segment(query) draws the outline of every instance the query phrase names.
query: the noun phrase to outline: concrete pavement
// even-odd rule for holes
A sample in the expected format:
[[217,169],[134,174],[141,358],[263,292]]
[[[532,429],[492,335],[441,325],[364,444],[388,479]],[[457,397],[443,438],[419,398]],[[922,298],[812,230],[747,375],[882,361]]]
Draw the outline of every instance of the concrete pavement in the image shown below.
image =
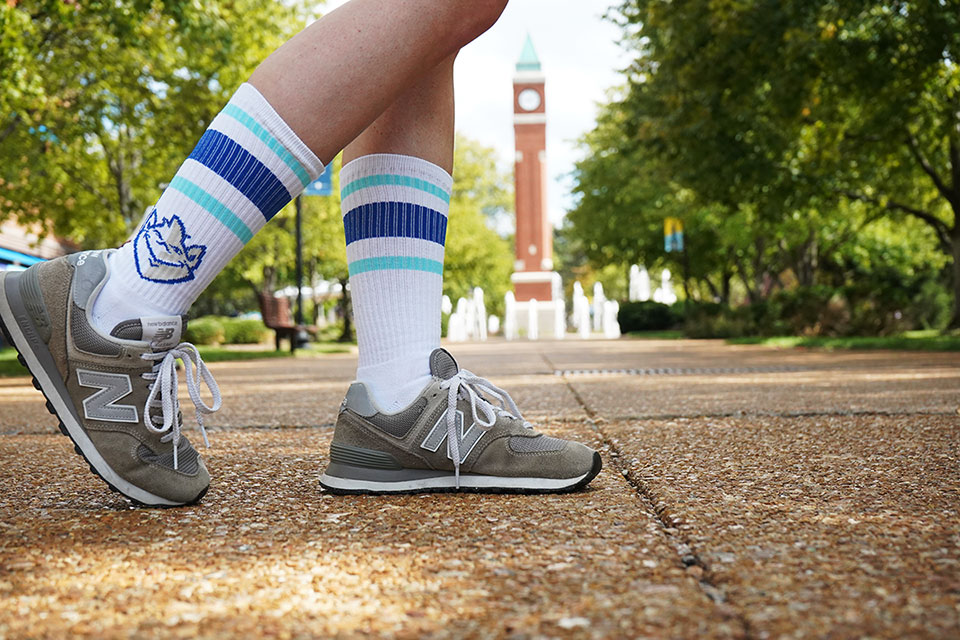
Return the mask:
[[0,632],[0,637],[214,637],[258,634],[279,637],[681,637],[766,638],[799,637],[958,637],[960,621],[960,354],[788,351],[707,341],[623,341],[503,343],[451,346],[463,366],[510,390],[522,409],[548,433],[579,439],[602,450],[606,467],[586,492],[563,496],[493,496],[333,497],[317,490],[337,407],[354,369],[353,355],[213,364],[214,373],[225,392],[226,409],[211,419],[213,448],[205,453],[215,484],[200,506],[176,510],[132,510],[86,470],[26,379],[0,379]]

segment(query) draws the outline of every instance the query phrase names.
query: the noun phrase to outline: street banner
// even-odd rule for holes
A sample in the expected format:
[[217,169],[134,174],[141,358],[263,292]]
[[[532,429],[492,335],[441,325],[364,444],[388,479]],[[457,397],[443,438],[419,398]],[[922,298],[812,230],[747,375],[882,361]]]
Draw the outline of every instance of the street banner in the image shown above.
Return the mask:
[[333,194],[332,183],[332,168],[328,165],[322,174],[314,181],[307,185],[304,191],[304,195],[311,196],[329,196]]
[[664,244],[666,253],[674,251],[683,252],[683,223],[679,218],[669,217],[664,220]]

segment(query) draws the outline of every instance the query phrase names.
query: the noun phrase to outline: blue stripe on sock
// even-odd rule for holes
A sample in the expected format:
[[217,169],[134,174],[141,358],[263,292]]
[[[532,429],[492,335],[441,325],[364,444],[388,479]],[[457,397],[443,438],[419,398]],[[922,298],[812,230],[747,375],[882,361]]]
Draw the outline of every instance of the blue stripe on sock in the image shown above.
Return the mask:
[[410,256],[379,256],[356,260],[348,264],[349,274],[354,276],[365,272],[383,270],[411,270],[428,272],[443,275],[443,264],[438,261],[420,257]]
[[450,194],[442,188],[430,182],[409,176],[394,174],[377,174],[353,180],[341,188],[341,199],[345,198],[358,190],[375,186],[402,186],[417,189],[432,195],[448,203],[450,202]]
[[311,181],[309,175],[303,167],[287,149],[266,129],[244,110],[232,103],[228,103],[222,112],[238,121],[262,141],[296,174],[301,183],[305,188]]
[[215,130],[207,130],[189,157],[206,166],[232,185],[252,202],[268,221],[293,198],[280,181],[263,163],[237,143],[225,135]]
[[401,237],[422,239],[444,245],[448,218],[439,212],[424,206],[409,203],[395,202],[376,202],[359,206],[349,211],[343,218],[346,241],[348,245],[355,241],[369,238],[386,237]]
[[245,244],[251,240],[254,234],[251,229],[227,207],[218,200],[196,184],[180,176],[175,176],[168,187],[182,193],[208,212],[221,222]]

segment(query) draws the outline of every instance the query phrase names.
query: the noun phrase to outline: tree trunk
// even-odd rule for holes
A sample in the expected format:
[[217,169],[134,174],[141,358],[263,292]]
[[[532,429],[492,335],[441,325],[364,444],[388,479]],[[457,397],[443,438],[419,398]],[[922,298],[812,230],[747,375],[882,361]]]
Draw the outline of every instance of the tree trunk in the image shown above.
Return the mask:
[[347,288],[349,278],[341,278],[340,282],[342,289],[342,293],[340,301],[341,310],[344,322],[343,331],[338,340],[340,342],[352,342],[353,338],[352,321],[352,306],[349,292]]
[[705,277],[703,280],[705,281],[707,285],[714,302],[722,302],[720,291],[715,284],[711,281],[709,277]]
[[960,217],[951,229],[951,244],[953,263],[953,287],[954,301],[952,318],[949,324],[949,329],[960,329]]

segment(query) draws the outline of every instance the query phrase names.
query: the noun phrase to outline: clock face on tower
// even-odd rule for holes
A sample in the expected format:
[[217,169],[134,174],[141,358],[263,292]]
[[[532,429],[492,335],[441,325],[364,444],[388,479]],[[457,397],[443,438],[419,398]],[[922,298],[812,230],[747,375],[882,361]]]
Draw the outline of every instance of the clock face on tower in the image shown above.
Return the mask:
[[518,103],[521,109],[525,111],[534,111],[541,105],[541,98],[540,94],[536,89],[528,88],[520,92],[518,96]]

